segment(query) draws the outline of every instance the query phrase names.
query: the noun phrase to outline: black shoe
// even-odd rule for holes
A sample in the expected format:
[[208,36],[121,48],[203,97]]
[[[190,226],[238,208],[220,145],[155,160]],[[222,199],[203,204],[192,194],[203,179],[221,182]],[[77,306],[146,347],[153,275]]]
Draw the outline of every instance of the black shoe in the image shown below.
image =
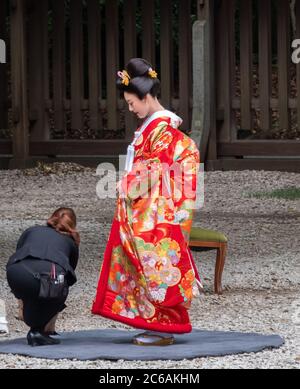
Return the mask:
[[37,331],[34,331],[30,330],[27,335],[27,339],[28,345],[32,346],[53,345],[58,344],[61,342],[59,340],[55,339],[52,338],[47,335]]

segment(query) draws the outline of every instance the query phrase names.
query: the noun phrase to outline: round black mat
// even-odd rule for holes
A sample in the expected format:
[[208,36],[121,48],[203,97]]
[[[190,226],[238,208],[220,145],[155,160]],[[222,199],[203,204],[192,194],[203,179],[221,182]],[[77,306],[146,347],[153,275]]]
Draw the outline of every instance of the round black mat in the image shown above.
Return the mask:
[[258,352],[268,348],[278,348],[285,342],[279,335],[264,335],[253,333],[248,333],[194,330],[189,334],[179,335],[175,335],[175,344],[168,346],[161,347],[155,346],[137,346],[132,344],[132,337],[136,334],[144,331],[130,331],[106,329],[101,330],[91,330],[63,333],[60,335],[61,344],[57,345],[33,347],[28,346],[25,338],[21,338],[3,341],[0,342],[0,353],[8,353],[48,359],[66,359],[89,360],[103,359],[110,360],[175,360],[190,359],[199,357],[220,356],[242,353]]

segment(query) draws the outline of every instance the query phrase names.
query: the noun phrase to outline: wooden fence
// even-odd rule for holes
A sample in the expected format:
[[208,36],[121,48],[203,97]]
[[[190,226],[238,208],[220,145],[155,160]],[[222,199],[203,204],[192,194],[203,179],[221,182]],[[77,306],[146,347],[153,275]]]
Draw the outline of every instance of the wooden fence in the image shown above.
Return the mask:
[[[80,0],[29,0],[21,1],[5,2],[10,5],[6,11],[7,18],[6,28],[11,28],[3,34],[11,44],[9,49],[12,61],[7,65],[7,76],[12,68],[14,60],[21,48],[20,37],[28,36],[22,48],[26,62],[21,70],[28,84],[28,96],[26,96],[28,108],[27,117],[22,124],[16,112],[19,102],[12,105],[13,97],[7,100],[7,93],[0,93],[0,115],[4,112],[3,107],[12,107],[13,127],[19,122],[19,130],[15,131],[13,139],[0,141],[0,153],[13,154],[17,160],[38,156],[103,155],[116,155],[124,152],[137,124],[125,105],[116,88],[116,74],[131,57],[143,57],[149,60],[160,75],[162,82],[162,102],[168,108],[177,111],[184,119],[184,130],[189,129],[191,119],[192,73],[192,23],[196,16],[196,0],[166,0],[162,1],[148,0],[111,0],[107,1],[93,0],[84,1]],[[3,27],[4,16],[4,2],[1,2],[0,15]],[[13,87],[18,91],[25,87],[14,83]],[[28,150],[24,149],[24,139],[29,139]],[[0,128],[8,122],[7,118],[2,120]],[[12,74],[13,81],[22,83],[25,79],[14,79]],[[4,70],[2,66],[0,76],[4,77]],[[15,156],[16,150],[20,150],[20,156]],[[19,37],[11,38],[14,31]]]
[[[216,88],[216,97],[215,122],[210,125],[210,140],[207,151],[208,168],[237,169],[256,168],[261,169],[300,170],[300,92],[300,65],[294,65],[291,59],[292,53],[291,44],[294,37],[300,38],[300,1],[296,0],[294,13],[291,13],[290,2],[285,0],[225,0],[219,1],[215,0],[214,11],[210,13],[209,19],[214,25],[214,52],[210,59],[215,65],[215,76],[212,81]],[[294,32],[291,14],[295,16]]]
[[8,48],[8,65],[0,64],[0,159],[9,158],[11,167],[25,167],[30,160],[45,157],[58,157],[113,156],[124,153],[137,123],[129,113],[115,86],[116,74],[132,56],[146,57],[152,63],[162,79],[162,104],[183,117],[186,132],[192,127],[193,92],[193,88],[199,77],[195,72],[193,81],[192,25],[196,19],[205,21],[208,46],[205,53],[206,90],[202,95],[208,120],[201,130],[203,134],[200,147],[207,169],[258,168],[289,170],[299,170],[300,136],[300,66],[291,63],[291,41],[294,36],[300,38],[300,0],[296,0],[295,17],[295,31],[293,32],[289,1],[283,0],[160,0],[8,0],[0,2],[0,39],[4,39]]

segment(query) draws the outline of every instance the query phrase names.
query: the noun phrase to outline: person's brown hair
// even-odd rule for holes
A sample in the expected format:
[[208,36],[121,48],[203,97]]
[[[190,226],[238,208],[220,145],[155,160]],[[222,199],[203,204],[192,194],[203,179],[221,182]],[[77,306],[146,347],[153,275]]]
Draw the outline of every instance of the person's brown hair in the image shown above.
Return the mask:
[[61,233],[66,234],[72,237],[79,247],[80,241],[80,236],[76,228],[77,221],[76,216],[74,210],[70,208],[66,208],[62,207],[62,208],[57,209],[47,221],[47,225],[53,228],[57,231]]

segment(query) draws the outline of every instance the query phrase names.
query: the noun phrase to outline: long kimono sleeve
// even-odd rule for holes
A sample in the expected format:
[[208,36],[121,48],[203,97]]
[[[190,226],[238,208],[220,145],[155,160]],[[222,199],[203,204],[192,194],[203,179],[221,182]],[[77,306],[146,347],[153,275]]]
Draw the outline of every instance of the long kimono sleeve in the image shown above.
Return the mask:
[[[145,197],[158,195],[162,195],[166,197],[172,197],[172,190],[170,186],[169,172],[178,161],[174,161],[174,154],[176,147],[176,139],[168,129],[168,124],[160,124],[152,133],[147,145],[142,154],[138,153],[131,171],[124,176],[121,183],[121,190],[124,197],[131,201],[138,199],[140,197]],[[157,193],[155,189],[160,181],[162,193]]]
[[[184,238],[188,244],[188,242],[195,205],[198,168],[200,159],[198,149],[192,140],[185,135],[179,132],[171,132],[167,125],[161,126],[156,128],[151,135],[147,147],[143,148],[143,153],[138,153],[134,163],[132,171],[125,176],[122,181],[122,193],[125,199],[137,213],[137,209],[148,208],[156,202],[158,215],[157,219],[162,222],[166,221],[180,224]],[[150,209],[144,217],[150,216]]]

